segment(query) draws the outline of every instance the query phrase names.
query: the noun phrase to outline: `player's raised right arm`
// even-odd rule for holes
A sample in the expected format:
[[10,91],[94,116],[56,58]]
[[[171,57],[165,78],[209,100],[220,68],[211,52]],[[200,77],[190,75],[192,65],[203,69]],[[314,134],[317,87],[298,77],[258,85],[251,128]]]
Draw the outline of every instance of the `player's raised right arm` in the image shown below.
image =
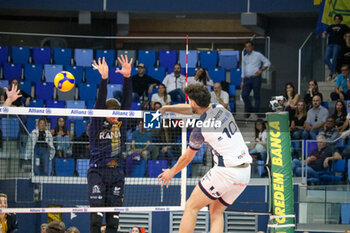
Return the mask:
[[92,67],[93,66],[96,70],[97,69],[101,75],[102,78],[100,84],[97,98],[94,109],[104,109],[107,96],[107,85],[108,75],[109,71],[107,63],[106,64],[104,56],[101,63],[101,58],[98,59],[98,61],[97,63],[94,59]]
[[193,112],[191,106],[188,104],[178,104],[174,105],[164,105],[160,110],[161,114],[164,114],[166,112],[172,112],[187,115],[193,115]]

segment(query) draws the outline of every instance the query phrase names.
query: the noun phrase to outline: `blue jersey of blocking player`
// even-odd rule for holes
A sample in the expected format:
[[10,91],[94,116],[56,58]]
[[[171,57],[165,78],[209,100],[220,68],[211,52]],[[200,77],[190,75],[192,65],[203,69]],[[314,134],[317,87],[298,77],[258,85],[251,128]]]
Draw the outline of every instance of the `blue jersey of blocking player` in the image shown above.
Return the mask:
[[[92,117],[90,123],[89,136],[90,148],[90,167],[102,167],[112,160],[115,160],[119,165],[120,163],[121,155],[125,148],[126,128],[126,119],[118,119],[119,123],[113,124],[107,121],[106,118],[100,117]],[[132,83],[131,78],[124,78],[123,91],[123,99],[121,107],[121,110],[128,110],[131,108],[132,100]],[[94,109],[106,109],[107,87],[108,79],[101,79],[97,100]]]

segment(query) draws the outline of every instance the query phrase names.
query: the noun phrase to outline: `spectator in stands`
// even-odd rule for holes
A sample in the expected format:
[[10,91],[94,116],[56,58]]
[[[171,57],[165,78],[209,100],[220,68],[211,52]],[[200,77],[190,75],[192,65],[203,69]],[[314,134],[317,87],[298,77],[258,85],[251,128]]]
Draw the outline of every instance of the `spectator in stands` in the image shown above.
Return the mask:
[[255,142],[250,149],[249,153],[252,155],[257,154],[259,154],[261,158],[261,160],[266,161],[267,156],[267,152],[266,147],[267,141],[266,126],[263,120],[261,119],[257,119],[255,123]]
[[[152,140],[150,132],[144,130],[143,123],[142,119],[141,121],[140,119],[138,126],[138,130],[135,130],[132,134],[132,139],[131,150],[129,151],[129,155],[130,154],[136,153],[142,155],[142,157],[146,160],[147,160],[150,154],[149,149],[151,141]],[[146,143],[144,144],[135,144],[137,143]]]
[[337,130],[335,127],[335,122],[334,118],[330,116],[329,118],[328,116],[326,122],[321,130],[320,130],[318,135],[320,135],[324,136],[327,142],[329,142],[328,146],[329,145],[334,145],[333,141],[337,138],[338,138],[339,134],[338,128]]
[[292,115],[291,120],[291,124],[290,129],[292,136],[292,140],[298,140],[302,138],[302,134],[305,128],[304,124],[306,120],[307,113],[306,106],[303,100],[299,100],[296,106],[296,110],[294,115]]
[[158,102],[162,105],[170,105],[171,103],[171,98],[169,94],[167,93],[167,89],[165,85],[161,83],[161,84],[158,85],[158,93],[154,93],[152,96],[151,103],[151,108],[154,109],[154,105],[157,101]]
[[131,228],[130,233],[141,233],[141,232],[140,228],[139,228],[135,226]]
[[[261,79],[261,75],[263,71],[267,69],[270,65],[270,61],[264,56],[260,52],[254,51],[254,43],[251,41],[247,41],[245,44],[245,49],[247,53],[242,59],[242,79],[241,83],[242,95],[245,105],[245,112],[250,113],[255,112],[255,113],[259,112],[260,108],[260,97]],[[254,109],[249,99],[251,90],[255,91],[254,92]]]
[[322,106],[321,105],[322,100],[320,96],[316,95],[315,95],[312,100],[313,104],[313,108],[309,109],[307,113],[307,118],[305,122],[305,129],[302,134],[302,138],[305,139],[311,138],[312,139],[316,139],[316,137],[319,132],[319,131],[323,126],[329,114],[327,109]]
[[334,89],[334,92],[331,93],[331,99],[334,101],[339,99],[344,101],[350,99],[350,80],[349,65],[345,64],[344,63],[341,67],[341,74],[338,75],[336,81],[336,85]]
[[[16,79],[12,79],[9,84],[9,91],[11,91],[13,89],[17,90],[21,96],[17,98],[17,99],[12,102],[12,105],[17,107],[24,106],[29,106],[31,98],[31,96],[22,90],[20,88],[18,80],[15,78]],[[5,93],[5,97],[4,95],[5,101],[7,98],[7,93]],[[23,104],[22,99],[23,98],[25,98],[25,102]]]
[[308,84],[308,89],[306,95],[305,94],[304,99],[306,106],[307,110],[311,108],[312,108],[312,99],[314,95],[318,95],[323,99],[322,93],[319,92],[318,84],[317,81],[313,80],[310,80]]
[[101,233],[106,233],[106,225],[102,225],[100,231],[101,229]]
[[330,25],[322,34],[323,39],[324,37],[325,39],[328,33],[328,43],[325,54],[325,62],[329,68],[330,70],[330,74],[328,78],[328,80],[330,80],[334,79],[337,75],[336,71],[337,63],[341,50],[342,47],[344,43],[344,35],[349,29],[347,25],[341,23],[343,19],[342,15],[338,14],[337,13],[334,17],[334,24]]
[[185,100],[185,95],[183,91],[186,82],[185,78],[181,73],[181,68],[180,64],[175,64],[174,67],[174,72],[170,74],[167,75],[164,79],[162,83],[166,86],[168,93],[171,97],[171,100],[177,102],[183,103]]
[[90,123],[87,123],[86,127],[86,131],[79,136],[81,137],[75,137],[73,141],[78,143],[73,143],[73,155],[77,156],[79,158],[89,158],[90,156],[90,152],[89,135],[89,131]]
[[335,105],[335,108],[334,113],[332,116],[335,121],[335,127],[340,133],[347,129],[348,127],[348,125],[346,123],[347,116],[347,112],[346,107],[344,102],[340,100],[338,100]]
[[[0,213],[0,232],[3,233],[17,233],[18,231],[18,222],[16,214],[6,213]],[[0,208],[6,208],[8,207],[7,202],[7,195],[3,193],[0,193]]]
[[342,53],[339,60],[339,64],[348,64],[350,67],[350,31],[348,31],[344,36],[345,44],[343,48]]
[[161,82],[157,80],[146,74],[145,73],[146,66],[142,63],[139,63],[137,67],[138,69],[138,74],[135,75],[131,77],[133,88],[133,101],[137,101],[141,98],[145,101],[144,97],[148,97],[148,93],[152,93],[154,86],[159,85]]
[[41,230],[41,233],[46,233],[47,227],[48,224],[45,223],[41,224],[41,228],[40,226]]
[[218,82],[217,81],[214,85],[214,91],[211,92],[211,103],[218,103],[225,107],[227,109],[229,109],[229,95],[226,91],[222,90],[222,87],[220,83]]
[[289,115],[294,115],[297,104],[300,99],[300,95],[297,93],[296,92],[294,85],[290,82],[285,85],[285,90],[284,97],[286,98],[286,102],[284,103],[285,109],[291,114]]
[[71,154],[70,147],[71,138],[70,137],[70,133],[67,129],[66,124],[64,117],[59,117],[57,120],[56,127],[53,129],[51,131],[55,144],[56,148],[56,156],[60,158],[64,157],[65,159],[67,156],[67,154]]
[[27,153],[26,158],[30,159],[34,159],[33,166],[34,164],[34,174],[44,176],[50,175],[48,174],[49,168],[49,159],[52,160],[55,154],[55,148],[53,144],[53,139],[52,135],[50,131],[46,129],[47,125],[46,119],[42,118],[38,120],[37,128],[33,130],[28,139],[26,147],[26,151]]
[[346,230],[345,229],[345,233],[350,233],[350,229]]
[[79,229],[73,226],[71,227],[69,227],[66,232],[67,233],[80,233]]
[[[311,178],[312,177],[317,177],[317,172],[325,171],[328,166],[328,164],[329,160],[333,160],[332,153],[331,149],[327,144],[325,141],[326,140],[324,136],[323,135],[319,135],[318,137],[317,135],[317,148],[311,152],[306,160],[307,166],[306,165],[307,173],[307,177]],[[302,167],[301,161],[297,159],[293,159],[292,164],[292,165],[294,176],[301,176]],[[328,158],[328,157],[332,157],[332,158]]]
[[187,81],[187,85],[198,83],[200,83],[208,87],[208,89],[210,92],[213,86],[213,81],[209,76],[208,71],[201,67],[199,68],[198,68],[195,74],[195,76],[188,77]]
[[51,222],[47,225],[47,228],[46,233],[64,233],[65,231],[65,225],[64,223],[60,221],[55,220]]

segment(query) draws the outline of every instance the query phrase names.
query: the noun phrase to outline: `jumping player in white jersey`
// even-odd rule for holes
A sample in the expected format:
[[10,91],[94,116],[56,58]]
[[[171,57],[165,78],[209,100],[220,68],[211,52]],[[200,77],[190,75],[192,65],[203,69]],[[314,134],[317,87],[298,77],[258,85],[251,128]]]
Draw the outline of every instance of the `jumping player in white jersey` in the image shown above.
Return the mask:
[[179,233],[192,233],[195,228],[198,211],[209,204],[210,217],[211,219],[211,233],[222,233],[224,229],[224,222],[223,213],[227,207],[232,204],[243,191],[248,184],[250,179],[250,164],[252,160],[247,147],[231,113],[222,106],[214,104],[210,105],[210,100],[211,96],[207,88],[200,84],[191,84],[183,90],[187,95],[189,100],[189,104],[182,104],[165,106],[161,109],[161,113],[169,111],[188,115],[197,114],[201,115],[199,121],[213,120],[222,122],[220,127],[204,128],[194,128],[191,134],[189,145],[184,154],[180,156],[176,164],[170,169],[163,169],[163,173],[158,176],[160,182],[168,187],[170,181],[173,177],[190,163],[204,142],[211,148],[215,165],[206,174],[195,188],[186,203],[184,214],[181,221]]

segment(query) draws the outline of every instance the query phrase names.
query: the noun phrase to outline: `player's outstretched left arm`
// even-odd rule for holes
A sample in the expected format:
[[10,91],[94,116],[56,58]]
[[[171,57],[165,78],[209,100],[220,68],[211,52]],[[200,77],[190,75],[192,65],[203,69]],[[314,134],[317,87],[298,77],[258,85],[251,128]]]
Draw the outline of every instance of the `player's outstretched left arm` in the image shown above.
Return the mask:
[[95,59],[93,62],[93,65],[92,66],[96,69],[98,70],[101,75],[102,79],[108,79],[109,69],[107,64],[105,60],[105,57],[103,57],[101,63],[101,58],[98,58],[98,59],[97,63]]
[[161,114],[164,114],[166,112],[172,112],[187,115],[193,115],[193,112],[191,106],[188,104],[178,104],[174,105],[164,105],[160,110]]
[[23,96],[20,94],[20,90],[17,90],[14,84],[11,89],[11,91],[9,91],[7,87],[4,87],[4,88],[6,92],[7,98],[3,105],[3,107],[10,107],[14,101],[15,101],[19,98]]
[[118,56],[118,61],[119,61],[122,67],[122,69],[120,70],[116,70],[116,73],[121,73],[125,78],[129,78],[131,73],[131,65],[133,61],[133,58],[130,59],[130,63],[128,60],[127,54],[126,56],[125,54],[125,58],[122,54],[119,58]]
[[194,150],[189,147],[188,147],[183,155],[180,156],[176,164],[170,169],[161,169],[164,171],[158,176],[159,180],[159,183],[161,183],[161,186],[167,185],[165,186],[168,188],[170,180],[179,172],[183,169],[192,161],[194,157],[197,152],[197,150]]

